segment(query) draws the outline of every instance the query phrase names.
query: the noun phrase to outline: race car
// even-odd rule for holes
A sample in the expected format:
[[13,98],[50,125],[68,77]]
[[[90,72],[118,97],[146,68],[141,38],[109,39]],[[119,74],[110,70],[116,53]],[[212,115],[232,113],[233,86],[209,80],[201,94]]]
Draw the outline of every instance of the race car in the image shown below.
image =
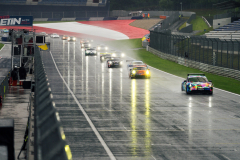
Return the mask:
[[107,51],[108,49],[108,47],[104,45],[97,45],[97,51],[101,51],[99,52],[103,51]]
[[62,40],[67,40],[68,36],[64,35],[63,34]]
[[136,66],[131,70],[130,70],[129,74],[129,78],[133,79],[131,78],[138,78],[136,77],[142,78],[146,78],[150,79],[151,76],[150,69],[149,69],[145,66],[146,67],[142,66]]
[[109,53],[105,52],[107,53],[100,53],[100,61],[103,62],[112,58],[116,57],[113,53]]
[[85,42],[81,44],[81,48],[90,48],[91,46],[92,45],[88,42]]
[[189,94],[195,92],[203,92],[211,94],[213,94],[213,86],[212,81],[208,81],[207,76],[206,78],[205,74],[199,73],[191,73],[187,75],[187,79],[182,82],[181,87],[182,91],[186,91],[186,94]]
[[70,36],[66,39],[68,39],[68,41],[76,41],[76,37],[72,36]]
[[125,54],[123,52],[119,51],[118,51],[113,52],[115,53],[117,57],[125,57]]
[[89,43],[89,42],[93,42],[93,40],[84,39],[80,39],[80,44],[82,44],[86,42]]
[[57,33],[53,33],[53,35],[52,33],[50,37],[53,38],[59,38],[59,35]]
[[40,35],[44,35],[46,37],[49,35],[45,32],[41,32]]
[[87,56],[90,55],[88,56],[93,55],[93,56],[97,55],[97,52],[95,48],[88,48],[86,49],[85,50],[85,55]]
[[126,62],[131,62],[127,65],[127,69],[131,72],[132,69],[136,67],[144,67],[148,68],[148,66],[144,63],[142,61],[132,60],[126,60]]
[[107,64],[108,68],[117,67],[122,67],[123,62],[120,57],[112,57],[107,60]]

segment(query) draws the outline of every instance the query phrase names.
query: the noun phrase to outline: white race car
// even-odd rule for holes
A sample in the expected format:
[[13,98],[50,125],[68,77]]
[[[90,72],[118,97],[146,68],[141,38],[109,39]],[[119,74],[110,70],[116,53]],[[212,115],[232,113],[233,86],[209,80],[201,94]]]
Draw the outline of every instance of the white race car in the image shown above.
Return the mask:
[[90,55],[94,56],[97,55],[97,52],[95,48],[86,48],[85,51],[85,56],[89,56],[87,55],[92,56]]
[[53,38],[59,38],[59,35],[57,33],[53,33],[53,35],[52,33],[50,37]]

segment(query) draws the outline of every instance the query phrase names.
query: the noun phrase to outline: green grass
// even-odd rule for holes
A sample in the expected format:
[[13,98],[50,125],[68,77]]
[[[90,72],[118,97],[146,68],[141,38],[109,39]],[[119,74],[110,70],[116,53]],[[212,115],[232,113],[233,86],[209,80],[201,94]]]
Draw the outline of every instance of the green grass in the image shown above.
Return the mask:
[[[55,23],[68,22],[77,22],[75,21],[34,21],[33,24],[47,23]],[[86,20],[81,20],[84,21]]]
[[199,30],[203,31],[204,29],[208,29],[209,28],[205,22],[200,16],[196,16],[196,18],[191,21],[192,26],[193,24],[193,29],[194,31]]
[[205,32],[204,30],[200,32],[199,32],[196,34],[194,35],[204,35],[204,34],[209,32],[212,31],[213,31],[213,27],[208,27]]
[[0,43],[0,51],[4,45],[5,44]]
[[227,12],[223,10],[211,9],[191,9],[189,10],[185,10],[183,11],[188,11],[195,12],[197,16],[204,16],[205,18],[210,17],[212,17],[217,14],[221,14]]
[[[200,71],[200,70],[195,69],[183,66],[171,61],[162,59],[155,55],[149,52],[144,49],[135,50],[131,50],[131,51],[126,49],[125,52],[127,55],[136,59],[141,60],[151,66],[161,70],[172,74],[181,77],[186,78],[187,74],[190,73],[205,73],[208,78],[208,79],[213,81],[215,87],[235,93],[240,94],[240,81],[234,79],[216,75],[209,73]],[[121,40],[113,41],[110,43],[119,49],[123,50],[123,48],[133,48],[135,43],[135,47],[135,48],[139,48],[139,44],[136,44],[137,40],[138,39],[135,39],[131,40]]]
[[180,30],[185,27],[186,27],[186,23],[188,22],[186,22],[177,29]]

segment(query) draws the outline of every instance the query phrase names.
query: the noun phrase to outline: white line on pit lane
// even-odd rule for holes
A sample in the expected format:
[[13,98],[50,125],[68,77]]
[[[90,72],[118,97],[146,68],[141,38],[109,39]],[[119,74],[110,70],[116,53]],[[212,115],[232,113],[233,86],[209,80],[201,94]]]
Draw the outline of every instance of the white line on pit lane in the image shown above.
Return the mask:
[[51,52],[50,50],[50,54],[53,60],[55,66],[61,78],[68,89],[69,91],[72,95],[77,104],[87,120],[92,129],[96,135],[103,146],[105,150],[109,156],[111,160],[116,160],[115,156],[113,154],[106,144],[101,136],[94,125],[89,117],[81,105],[72,91],[69,87],[68,85],[62,76],[59,70],[58,69],[58,68]]

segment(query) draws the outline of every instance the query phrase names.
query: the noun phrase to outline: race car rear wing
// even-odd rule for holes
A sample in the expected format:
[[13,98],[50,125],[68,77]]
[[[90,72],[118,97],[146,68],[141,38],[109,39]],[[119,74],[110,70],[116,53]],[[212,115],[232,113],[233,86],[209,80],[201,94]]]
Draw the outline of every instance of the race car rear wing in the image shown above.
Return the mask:
[[136,60],[126,60],[126,62],[131,62]]

